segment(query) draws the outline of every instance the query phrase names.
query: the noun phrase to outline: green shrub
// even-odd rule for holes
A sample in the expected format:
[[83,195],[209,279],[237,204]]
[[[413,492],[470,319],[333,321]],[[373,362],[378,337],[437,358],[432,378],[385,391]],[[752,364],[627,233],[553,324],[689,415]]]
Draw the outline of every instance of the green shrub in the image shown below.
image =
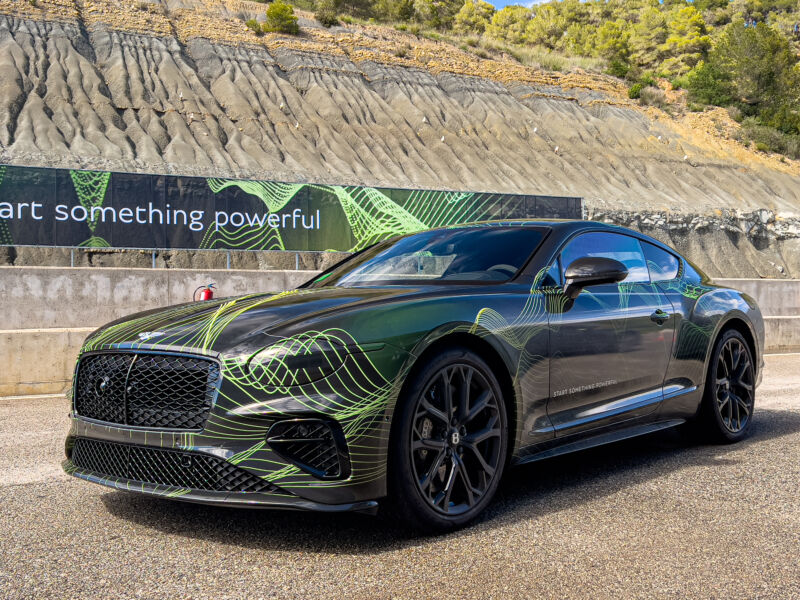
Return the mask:
[[739,136],[740,141],[754,143],[756,148],[761,151],[784,154],[792,158],[800,158],[800,135],[794,134],[786,134],[773,127],[762,125],[755,117],[749,117],[743,121],[741,130]]
[[399,31],[407,31],[408,27],[406,24],[402,23],[400,24],[395,25],[395,29]]
[[330,27],[339,24],[339,20],[337,17],[337,8],[335,0],[318,0],[316,4],[316,10],[314,16],[316,20],[326,27]]
[[340,21],[346,24],[350,24],[354,23],[354,19],[349,15],[343,15],[340,17]]
[[645,73],[639,78],[639,82],[645,87],[650,86],[656,86],[656,81],[653,76],[649,73]]
[[607,71],[608,74],[617,77],[621,78],[625,78],[628,73],[630,69],[630,65],[623,61],[618,59],[615,59],[610,61]]
[[266,21],[263,25],[264,32],[274,32],[290,34],[299,34],[298,18],[295,15],[292,7],[281,0],[274,0],[266,11]]
[[651,86],[646,86],[642,88],[641,87],[639,96],[640,104],[649,106],[653,106],[664,109],[668,106],[666,95],[664,91],[657,87]]
[[689,72],[685,79],[685,86],[689,93],[689,97],[691,101],[720,106],[727,106],[732,100],[733,91],[729,75],[712,64],[701,61],[698,65]]
[[255,19],[250,19],[245,22],[246,26],[258,36],[262,35],[263,33],[262,27],[260,23]]
[[628,95],[629,99],[639,99],[641,95],[642,88],[645,87],[640,83],[635,83],[629,88]]
[[727,111],[730,117],[735,121],[741,123],[744,117],[744,116],[741,110],[738,106],[732,105],[727,108]]

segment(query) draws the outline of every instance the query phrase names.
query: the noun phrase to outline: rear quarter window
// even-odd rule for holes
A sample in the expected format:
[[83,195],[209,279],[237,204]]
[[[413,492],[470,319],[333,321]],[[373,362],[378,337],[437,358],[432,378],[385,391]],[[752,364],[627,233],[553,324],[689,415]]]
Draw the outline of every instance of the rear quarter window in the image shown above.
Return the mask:
[[681,261],[674,255],[658,247],[642,240],[641,244],[650,276],[652,282],[667,281],[677,278],[680,271]]

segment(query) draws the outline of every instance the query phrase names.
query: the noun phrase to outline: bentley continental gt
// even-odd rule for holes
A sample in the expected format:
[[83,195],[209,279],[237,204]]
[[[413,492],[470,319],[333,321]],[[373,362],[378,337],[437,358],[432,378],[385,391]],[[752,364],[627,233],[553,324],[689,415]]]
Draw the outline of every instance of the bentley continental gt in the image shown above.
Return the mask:
[[673,249],[643,234],[620,227],[588,221],[481,222],[426,231],[385,240],[352,255],[293,291],[196,302],[142,313],[106,325],[87,337],[76,366],[64,469],[76,477],[113,488],[193,502],[324,511],[376,511],[379,507],[408,525],[426,531],[451,529],[467,523],[487,507],[507,467],[689,423],[710,441],[735,442],[746,436],[753,419],[755,389],[761,378],[765,326],[755,301],[745,294],[716,284]]

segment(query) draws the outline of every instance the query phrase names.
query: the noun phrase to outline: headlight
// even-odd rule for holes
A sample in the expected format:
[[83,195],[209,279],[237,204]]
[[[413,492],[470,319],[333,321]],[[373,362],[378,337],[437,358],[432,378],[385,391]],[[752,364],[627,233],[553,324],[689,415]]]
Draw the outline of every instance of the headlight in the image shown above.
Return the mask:
[[349,352],[347,346],[334,336],[318,332],[309,332],[280,341],[255,353],[248,362],[249,375],[255,378],[264,386],[286,387],[303,385],[330,376],[343,365]]

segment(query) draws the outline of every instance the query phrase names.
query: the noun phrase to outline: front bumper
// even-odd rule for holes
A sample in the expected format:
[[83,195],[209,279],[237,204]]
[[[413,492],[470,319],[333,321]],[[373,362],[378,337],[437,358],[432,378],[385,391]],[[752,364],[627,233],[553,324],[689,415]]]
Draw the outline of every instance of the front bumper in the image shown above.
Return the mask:
[[359,511],[374,511],[377,507],[377,501],[369,500],[334,504],[309,500],[287,491],[213,454],[184,448],[170,448],[119,441],[113,441],[69,435],[66,445],[67,458],[62,464],[64,471],[74,477],[116,489],[191,502],[245,507],[274,508],[328,512]]
[[[383,343],[380,348],[348,355],[343,365],[333,375],[298,386],[285,387],[277,386],[249,368],[240,355],[210,357],[220,364],[220,385],[214,389],[211,408],[202,426],[195,430],[135,425],[127,418],[123,421],[106,422],[103,413],[93,418],[72,413],[65,469],[77,477],[111,487],[198,502],[244,505],[256,505],[326,511],[353,510],[372,510],[386,493],[386,460],[391,418],[398,389],[398,378],[387,379],[381,372],[397,369],[406,362],[408,354]],[[241,492],[193,485],[183,479],[179,483],[161,478],[147,479],[138,471],[92,469],[92,463],[76,465],[71,459],[70,446],[78,439],[208,456],[272,485],[268,491],[262,488]],[[271,427],[296,420],[315,421],[328,427],[324,446],[299,448],[288,426],[278,434]],[[120,354],[129,352],[178,356],[168,348],[133,348],[113,346],[101,351]],[[163,385],[153,391],[155,399],[166,393]],[[307,444],[319,441],[309,432]],[[299,460],[298,456],[311,456],[315,461]],[[135,388],[137,396],[147,397],[140,388]]]

